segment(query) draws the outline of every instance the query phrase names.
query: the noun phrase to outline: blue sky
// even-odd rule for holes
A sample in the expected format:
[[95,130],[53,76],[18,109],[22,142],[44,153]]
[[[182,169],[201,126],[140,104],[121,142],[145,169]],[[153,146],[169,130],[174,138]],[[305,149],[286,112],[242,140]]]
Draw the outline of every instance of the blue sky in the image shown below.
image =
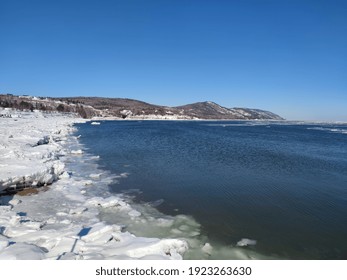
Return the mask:
[[245,107],[267,109],[290,119],[319,120],[347,120],[347,1],[322,0],[247,0],[209,1],[169,0],[153,1],[149,0],[47,1],[33,1],[0,0],[0,92],[44,96],[96,96],[133,98],[156,104],[176,106],[199,101],[211,100],[227,107]]

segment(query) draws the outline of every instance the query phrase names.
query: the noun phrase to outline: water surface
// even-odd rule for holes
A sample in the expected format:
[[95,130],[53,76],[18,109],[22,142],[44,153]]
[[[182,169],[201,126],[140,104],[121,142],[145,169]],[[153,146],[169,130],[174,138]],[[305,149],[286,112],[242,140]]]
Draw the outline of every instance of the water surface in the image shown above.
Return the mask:
[[100,156],[101,167],[116,174],[128,172],[129,176],[110,186],[113,192],[133,192],[136,202],[150,202],[162,212],[172,215],[183,214],[192,215],[202,226],[203,233],[207,236],[212,244],[235,245],[242,237],[257,240],[257,244],[251,249],[274,258],[301,259],[347,259],[347,125],[327,124],[301,124],[289,123],[224,121],[220,122],[196,121],[104,121],[98,126],[94,126],[89,123],[77,125],[82,136],[80,140],[90,152]]

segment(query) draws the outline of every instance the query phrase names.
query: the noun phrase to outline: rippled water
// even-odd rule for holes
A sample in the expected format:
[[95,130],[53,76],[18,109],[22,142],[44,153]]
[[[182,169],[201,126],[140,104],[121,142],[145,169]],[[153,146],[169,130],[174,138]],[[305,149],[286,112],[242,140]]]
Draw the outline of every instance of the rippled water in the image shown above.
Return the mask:
[[92,153],[99,155],[101,167],[115,173],[128,173],[129,175],[111,186],[112,192],[127,192],[134,196],[135,202],[149,202],[162,212],[172,215],[183,214],[192,215],[202,226],[203,232],[209,239],[212,244],[235,245],[242,237],[257,240],[257,244],[250,249],[273,258],[302,259],[347,259],[347,125],[276,123],[266,122],[151,121],[103,121],[98,127],[88,124],[78,124],[81,143]]

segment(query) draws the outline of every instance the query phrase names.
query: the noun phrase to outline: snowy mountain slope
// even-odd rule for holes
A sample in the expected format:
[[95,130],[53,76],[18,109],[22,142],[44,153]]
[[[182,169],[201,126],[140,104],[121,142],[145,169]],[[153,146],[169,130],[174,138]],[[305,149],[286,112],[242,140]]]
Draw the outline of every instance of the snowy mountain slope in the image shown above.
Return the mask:
[[54,98],[43,98],[27,96],[16,96],[8,94],[0,95],[0,107],[11,108],[22,110],[35,110],[76,114],[84,118],[91,118],[96,117],[105,118],[142,119],[221,119],[262,120],[284,120],[281,117],[271,112],[257,109],[241,108],[227,108],[210,101],[195,103],[176,107],[162,106],[151,104],[141,101],[123,98],[84,97]]

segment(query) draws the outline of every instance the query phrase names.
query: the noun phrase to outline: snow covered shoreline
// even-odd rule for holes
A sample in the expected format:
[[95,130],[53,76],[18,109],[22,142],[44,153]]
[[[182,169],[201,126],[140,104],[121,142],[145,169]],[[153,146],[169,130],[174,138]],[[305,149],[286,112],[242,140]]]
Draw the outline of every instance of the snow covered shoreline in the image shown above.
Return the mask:
[[[1,135],[0,150],[0,192],[7,188],[20,188],[24,187],[50,185],[49,189],[27,196],[14,195],[0,197],[0,259],[12,260],[19,259],[181,259],[188,248],[187,242],[182,239],[137,237],[126,230],[126,224],[107,224],[99,219],[100,211],[111,210],[139,223],[146,223],[146,219],[141,219],[142,214],[119,196],[96,197],[95,193],[99,186],[103,184],[97,171],[88,178],[78,175],[79,170],[66,170],[66,165],[70,164],[69,168],[73,168],[73,159],[80,160],[82,164],[93,157],[81,159],[83,151],[79,148],[77,139],[71,135],[74,130],[73,124],[84,120],[55,114],[51,115],[44,115],[37,113],[23,113],[21,118],[0,118],[0,131]],[[160,218],[156,222],[163,227],[169,226],[172,221]],[[96,164],[87,163],[92,170]]]
[[[16,190],[32,186],[41,186],[53,183],[64,172],[64,165],[58,158],[64,154],[62,146],[65,142],[73,124],[73,118],[60,115],[46,115],[46,118],[39,112],[33,113],[18,113],[13,115],[14,117],[0,119],[0,154],[1,160],[0,167],[0,192],[6,190]],[[75,121],[81,121],[79,118]]]
[[128,174],[112,174],[100,168],[97,155],[89,154],[88,149],[81,144],[78,139],[83,136],[73,134],[77,131],[74,124],[88,121],[71,116],[56,114],[43,114],[39,112],[17,114],[13,112],[12,117],[0,118],[0,181],[1,191],[9,187],[13,189],[31,186],[47,186],[42,188],[33,188],[33,193],[21,192],[14,195],[0,196],[0,260],[33,259],[49,259],[54,260],[71,259],[75,260],[90,259],[185,259],[252,259],[267,258],[255,252],[239,246],[248,246],[248,243],[224,245],[210,244],[206,235],[202,234],[201,226],[193,217],[184,215],[168,216],[158,211],[151,203],[137,204],[132,201],[131,195],[110,193],[109,186],[127,178]]

